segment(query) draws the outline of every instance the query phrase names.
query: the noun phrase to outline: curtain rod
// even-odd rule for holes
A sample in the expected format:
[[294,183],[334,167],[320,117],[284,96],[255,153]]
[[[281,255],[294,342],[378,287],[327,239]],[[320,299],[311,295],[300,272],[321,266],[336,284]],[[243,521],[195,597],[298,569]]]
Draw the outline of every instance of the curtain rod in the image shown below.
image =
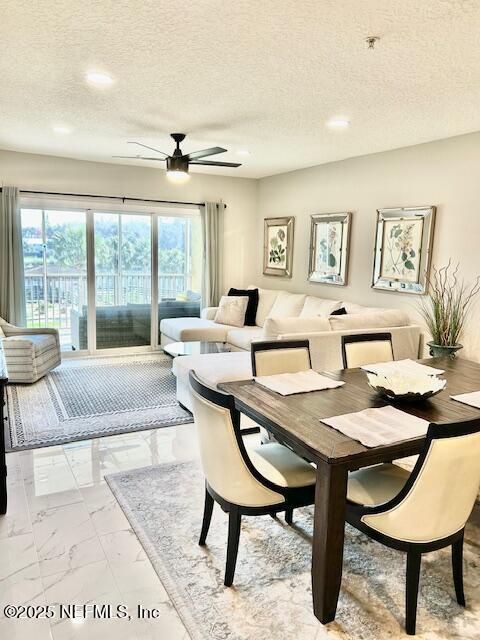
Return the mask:
[[[124,203],[128,201],[149,203],[197,206],[204,206],[205,203],[164,200],[146,199],[133,197],[119,196],[109,196],[94,194],[79,194],[73,193],[51,192],[24,190],[20,189],[20,193],[27,194],[53,196],[76,197],[110,199],[122,201]],[[0,192],[2,192],[2,187],[0,187]],[[228,205],[224,205],[226,209]]]

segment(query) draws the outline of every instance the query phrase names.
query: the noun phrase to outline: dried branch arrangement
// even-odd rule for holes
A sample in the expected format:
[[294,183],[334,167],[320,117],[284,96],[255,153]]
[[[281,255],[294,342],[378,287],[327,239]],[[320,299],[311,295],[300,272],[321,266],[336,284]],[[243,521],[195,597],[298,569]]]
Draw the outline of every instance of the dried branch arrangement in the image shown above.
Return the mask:
[[465,326],[469,310],[474,299],[480,292],[480,275],[472,285],[466,285],[464,281],[459,279],[459,264],[453,267],[450,259],[447,265],[438,269],[432,268],[433,276],[427,276],[429,288],[429,294],[420,300],[420,311],[432,336],[432,342],[437,345],[448,346],[454,346],[458,345]]

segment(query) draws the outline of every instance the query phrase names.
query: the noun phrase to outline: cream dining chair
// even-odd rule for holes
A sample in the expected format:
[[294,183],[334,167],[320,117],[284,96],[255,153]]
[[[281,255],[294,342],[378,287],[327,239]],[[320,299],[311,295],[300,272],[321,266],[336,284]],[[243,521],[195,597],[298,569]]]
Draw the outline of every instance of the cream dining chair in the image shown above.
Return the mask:
[[465,607],[463,583],[463,548],[464,528],[475,503],[480,483],[480,419],[476,418],[462,422],[445,424],[430,424],[424,448],[411,473],[393,464],[383,464],[349,473],[346,521],[375,540],[387,546],[407,553],[406,578],[406,630],[409,635],[415,635],[418,588],[422,554],[451,546],[453,575],[457,602]]
[[[294,373],[311,369],[311,360],[309,344],[309,340],[275,340],[271,341],[261,341],[252,343],[251,348],[251,359],[253,376],[263,376],[274,375],[284,373]],[[266,429],[260,426],[261,440],[262,444],[277,442],[277,438]],[[293,510],[286,510],[285,519],[288,524],[293,524]]]
[[253,342],[251,346],[251,351],[252,371],[254,376],[265,376],[286,373],[294,373],[311,369],[311,360],[308,340],[273,340],[275,341]]
[[193,412],[199,443],[201,461],[205,478],[205,500],[203,520],[199,544],[205,545],[215,501],[229,516],[226,568],[224,582],[225,586],[232,586],[237,557],[242,515],[271,515],[298,507],[313,504],[315,487],[315,469],[285,446],[278,443],[265,444],[246,450],[240,431],[240,414],[235,408],[233,397],[206,386],[198,378],[192,370],[189,375],[192,394]]
[[394,356],[392,344],[392,337],[390,332],[383,332],[381,333],[359,334],[344,335],[341,339],[342,341],[342,350],[343,364],[344,368],[356,368],[364,365],[390,361],[394,360]]

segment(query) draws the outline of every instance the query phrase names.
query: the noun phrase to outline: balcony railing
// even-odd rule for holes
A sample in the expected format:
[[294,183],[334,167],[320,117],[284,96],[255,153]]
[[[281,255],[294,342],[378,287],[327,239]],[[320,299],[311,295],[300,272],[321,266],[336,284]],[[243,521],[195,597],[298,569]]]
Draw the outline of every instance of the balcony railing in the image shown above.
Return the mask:
[[[58,328],[70,328],[71,309],[81,313],[87,304],[87,275],[83,274],[49,275],[25,274],[25,283],[27,326],[52,326]],[[120,274],[106,273],[96,275],[96,306],[117,306],[129,304],[149,304],[151,299],[151,274],[126,273]],[[173,298],[190,288],[191,276],[185,274],[159,274],[159,300]]]

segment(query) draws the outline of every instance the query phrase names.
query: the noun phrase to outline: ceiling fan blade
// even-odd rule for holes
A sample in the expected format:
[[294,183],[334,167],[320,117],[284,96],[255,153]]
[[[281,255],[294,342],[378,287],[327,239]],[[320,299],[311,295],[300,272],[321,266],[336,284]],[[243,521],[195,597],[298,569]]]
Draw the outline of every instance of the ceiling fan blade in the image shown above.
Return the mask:
[[212,148],[196,151],[190,153],[183,156],[189,160],[197,159],[208,156],[212,155],[226,152],[227,150],[223,148],[219,147],[212,147]]
[[205,161],[200,160],[196,161],[192,161],[188,164],[195,165],[202,165],[215,166],[234,167],[238,167],[243,166],[239,163],[222,162],[210,161]]
[[145,145],[145,144],[133,141],[129,141],[126,143],[131,144],[135,144],[151,150],[161,154],[165,156],[165,157],[169,157],[169,155],[164,152],[152,147]]
[[134,156],[128,156],[114,155],[113,158],[134,159],[139,159],[153,161],[161,161],[163,162],[167,160],[164,158],[148,157],[138,156],[140,155]]

